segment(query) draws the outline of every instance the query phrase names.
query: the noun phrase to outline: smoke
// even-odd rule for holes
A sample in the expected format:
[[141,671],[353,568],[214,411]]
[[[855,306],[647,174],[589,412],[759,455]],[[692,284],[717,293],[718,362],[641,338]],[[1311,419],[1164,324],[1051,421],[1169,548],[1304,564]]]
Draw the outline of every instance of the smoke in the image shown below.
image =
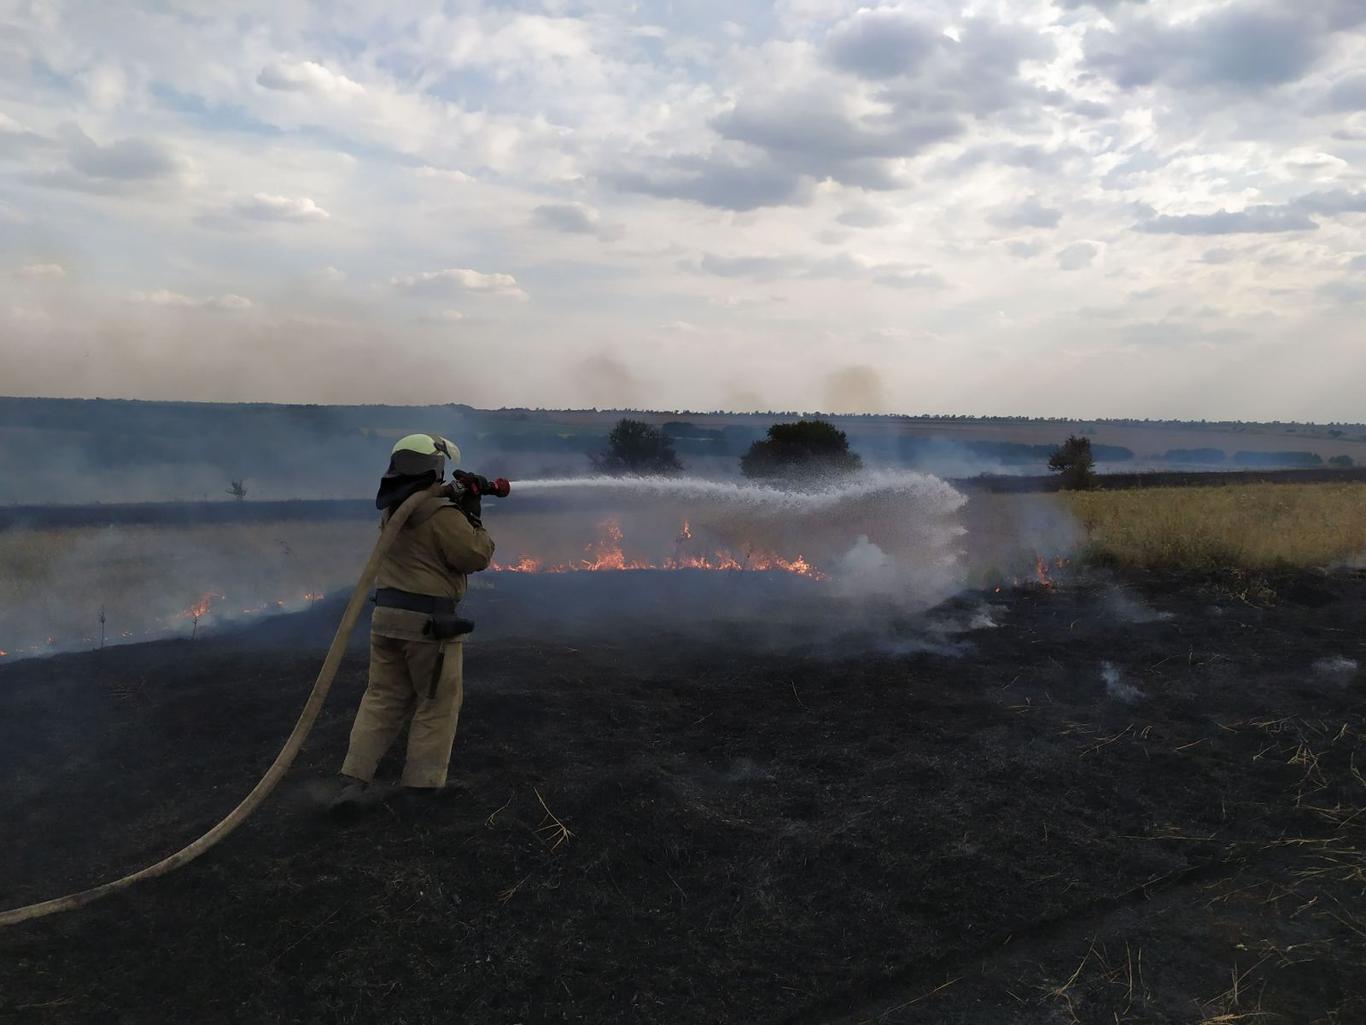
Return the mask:
[[1343,682],[1347,682],[1358,673],[1360,667],[1358,661],[1341,655],[1336,655],[1316,660],[1312,666],[1313,671],[1323,676],[1334,678]]
[[1107,661],[1102,663],[1101,674],[1107,695],[1113,699],[1128,704],[1133,703],[1144,698],[1144,694],[1134,686],[1124,682],[1118,669],[1111,663]]
[[619,358],[606,353],[598,353],[579,362],[570,369],[570,377],[576,393],[585,404],[595,407],[613,408],[632,407],[642,404],[644,390],[638,378]]
[[[995,626],[990,608],[945,600],[971,587],[1033,578],[1039,553],[1064,554],[1076,528],[1057,508],[979,495],[971,501],[944,480],[911,471],[868,471],[806,491],[693,477],[657,478],[576,477],[517,481],[511,500],[485,502],[484,519],[497,543],[497,568],[476,577],[465,609],[484,635],[569,636],[635,624],[663,636],[682,632],[691,638],[742,637],[746,644],[813,651],[834,645],[896,651],[961,652],[960,634]],[[271,522],[0,532],[0,556],[11,571],[0,585],[0,647],[26,654],[96,646],[100,608],[107,610],[107,642],[190,635],[196,628],[191,611],[208,599],[198,625],[200,636],[231,623],[257,623],[265,613],[308,607],[309,596],[349,587],[376,536],[368,518],[337,522]],[[1143,615],[1116,603],[1117,614]],[[972,510],[986,500],[989,513]]]
[[836,412],[884,412],[893,407],[884,388],[881,374],[873,368],[865,365],[851,365],[828,374],[824,379],[822,395],[827,409]]

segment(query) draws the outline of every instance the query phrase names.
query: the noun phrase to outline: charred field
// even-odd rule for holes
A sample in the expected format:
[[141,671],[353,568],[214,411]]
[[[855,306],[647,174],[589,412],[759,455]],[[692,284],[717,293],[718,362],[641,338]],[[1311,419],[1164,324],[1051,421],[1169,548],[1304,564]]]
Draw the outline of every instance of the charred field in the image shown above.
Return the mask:
[[[466,697],[449,792],[429,801],[392,795],[346,826],[328,819],[322,804],[366,676],[364,645],[353,645],[318,727],[282,788],[253,819],[204,858],[172,875],[73,913],[0,931],[0,1019],[18,1022],[281,1022],[1112,1023],[1359,1023],[1366,1014],[1366,689],[1360,669],[1366,575],[1344,572],[1283,575],[1259,601],[1190,577],[1097,575],[959,596],[875,644],[807,634],[803,645],[692,617],[645,614],[653,573],[503,578],[470,598],[480,630],[466,649]],[[334,602],[235,632],[23,661],[0,668],[0,804],[7,827],[0,851],[0,903],[9,908],[100,882],[175,850],[232,808],[276,753],[312,681],[338,607]]]

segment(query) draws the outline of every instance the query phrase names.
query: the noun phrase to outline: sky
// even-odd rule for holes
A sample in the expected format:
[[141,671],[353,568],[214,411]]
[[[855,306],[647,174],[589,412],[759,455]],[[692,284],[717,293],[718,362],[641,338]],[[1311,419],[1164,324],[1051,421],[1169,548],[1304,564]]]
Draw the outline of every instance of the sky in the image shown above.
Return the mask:
[[1366,0],[997,0],[866,5],[838,0],[638,2],[296,2],[0,0],[0,394],[246,401],[508,405],[1345,421],[1366,420]]

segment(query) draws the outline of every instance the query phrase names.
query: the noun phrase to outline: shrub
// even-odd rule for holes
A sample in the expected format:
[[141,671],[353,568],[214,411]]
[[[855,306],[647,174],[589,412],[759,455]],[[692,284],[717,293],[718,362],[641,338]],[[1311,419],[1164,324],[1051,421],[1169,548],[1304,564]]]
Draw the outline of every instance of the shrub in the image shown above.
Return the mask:
[[622,418],[615,426],[609,436],[607,450],[589,457],[599,472],[614,475],[672,474],[680,472],[683,468],[673,448],[672,442],[661,430],[643,422]]
[[1095,462],[1091,442],[1089,438],[1072,435],[1050,456],[1048,463],[1050,470],[1061,473],[1064,490],[1087,490],[1095,488],[1099,482],[1094,471]]
[[820,420],[801,420],[794,423],[773,424],[768,430],[766,439],[755,441],[741,459],[741,469],[745,476],[752,478],[815,479],[857,471],[862,465],[861,457],[849,449],[847,436],[828,422]]

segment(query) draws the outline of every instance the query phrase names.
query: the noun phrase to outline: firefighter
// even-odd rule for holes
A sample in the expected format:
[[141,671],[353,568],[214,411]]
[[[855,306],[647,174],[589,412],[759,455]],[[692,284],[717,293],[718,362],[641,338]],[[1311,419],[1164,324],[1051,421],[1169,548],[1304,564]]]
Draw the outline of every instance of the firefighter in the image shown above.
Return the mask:
[[[358,808],[379,762],[406,724],[410,726],[401,784],[408,792],[435,793],[444,786],[463,697],[462,641],[473,625],[456,616],[456,606],[467,590],[467,574],[487,568],[495,546],[481,522],[480,495],[467,488],[459,500],[443,495],[423,498],[379,566],[371,631],[369,680],[351,731],[348,752],[341,769],[344,786],[333,807],[339,814]],[[458,466],[460,450],[449,440],[428,434],[410,434],[395,444],[375,501],[384,522],[411,495],[443,480],[447,461]]]

